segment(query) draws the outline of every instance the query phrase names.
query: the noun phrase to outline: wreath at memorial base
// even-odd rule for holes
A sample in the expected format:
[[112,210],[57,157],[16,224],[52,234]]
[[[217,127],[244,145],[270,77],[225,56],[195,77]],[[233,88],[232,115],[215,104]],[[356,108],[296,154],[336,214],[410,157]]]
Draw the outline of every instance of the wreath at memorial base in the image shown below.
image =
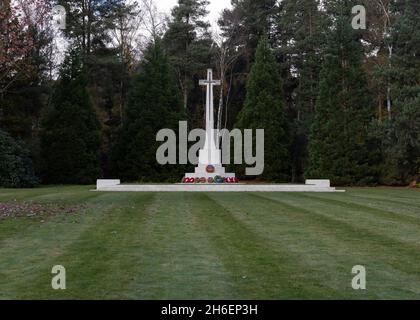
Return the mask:
[[181,183],[188,184],[226,184],[235,184],[240,182],[237,178],[225,178],[220,176],[216,176],[215,178],[210,177],[206,179],[205,177],[199,178],[184,178]]

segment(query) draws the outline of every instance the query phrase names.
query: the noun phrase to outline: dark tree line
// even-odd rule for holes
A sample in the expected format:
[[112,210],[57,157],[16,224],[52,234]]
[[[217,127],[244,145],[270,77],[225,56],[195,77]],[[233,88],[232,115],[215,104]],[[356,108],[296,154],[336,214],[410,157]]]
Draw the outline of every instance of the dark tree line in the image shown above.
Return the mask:
[[[204,127],[205,93],[197,81],[205,76],[207,67],[215,69],[222,82],[215,118],[219,128],[265,129],[265,172],[260,178],[275,181],[302,181],[306,178],[327,178],[340,185],[407,185],[419,178],[420,152],[420,5],[417,0],[327,0],[321,5],[319,0],[233,0],[231,9],[224,10],[219,20],[220,34],[213,35],[206,20],[208,0],[180,0],[167,21],[159,19],[150,0],[134,3],[121,0],[104,0],[34,1],[21,1],[23,15],[15,13],[9,1],[3,1],[0,17],[0,164],[1,184],[7,186],[28,186],[43,183],[92,183],[98,177],[121,178],[127,181],[176,181],[182,177],[183,167],[162,167],[156,163],[156,133],[163,128],[176,128],[179,120],[189,120],[189,128]],[[45,19],[46,14],[38,14],[35,20],[28,14],[36,3],[45,13],[58,3],[67,9],[67,27],[60,35],[68,45],[63,62],[57,67],[56,31]],[[361,3],[367,8],[367,30],[352,29],[352,7]],[[147,41],[137,38],[142,28],[150,31]]]

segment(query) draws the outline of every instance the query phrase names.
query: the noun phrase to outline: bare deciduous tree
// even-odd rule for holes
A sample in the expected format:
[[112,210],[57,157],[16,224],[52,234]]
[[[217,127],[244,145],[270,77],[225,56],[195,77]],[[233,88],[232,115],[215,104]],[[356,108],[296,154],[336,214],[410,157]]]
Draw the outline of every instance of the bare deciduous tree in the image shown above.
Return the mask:
[[[213,48],[215,48],[216,64],[221,82],[220,90],[219,95],[219,102],[217,120],[217,128],[219,132],[222,128],[222,120],[225,107],[227,110],[230,90],[232,83],[232,72],[231,77],[227,79],[228,70],[232,70],[235,63],[239,57],[241,53],[237,50],[237,46],[233,45],[231,40],[225,38],[216,32],[213,36],[214,40]],[[225,97],[225,92],[226,94],[226,100]],[[226,116],[227,118],[227,111]]]
[[[388,72],[392,68],[393,50],[393,45],[391,37],[392,33],[392,29],[396,18],[391,8],[392,0],[364,0],[364,4],[367,8],[369,24],[370,24],[369,31],[367,36],[369,42],[372,46],[372,55],[376,57],[376,62],[380,68],[388,68]],[[383,94],[386,98],[387,112],[390,120],[392,117],[392,103],[391,80],[388,74],[386,77],[386,87]],[[379,105],[379,117],[381,118],[382,104],[380,100]]]
[[141,0],[141,3],[144,13],[142,26],[148,37],[151,37],[153,41],[162,36],[166,28],[166,17],[163,13],[159,12],[156,5],[154,0]]

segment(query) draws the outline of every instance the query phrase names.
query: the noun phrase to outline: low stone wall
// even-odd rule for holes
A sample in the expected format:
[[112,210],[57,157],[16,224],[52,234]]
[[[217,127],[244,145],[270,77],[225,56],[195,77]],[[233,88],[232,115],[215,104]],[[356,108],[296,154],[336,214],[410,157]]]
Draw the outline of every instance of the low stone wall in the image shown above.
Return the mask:
[[288,184],[260,184],[256,185],[246,184],[170,184],[172,185],[158,184],[130,185],[123,185],[119,184],[109,185],[116,182],[110,182],[108,185],[101,180],[101,182],[95,191],[114,192],[344,192],[344,190],[337,190],[336,188],[330,187],[330,183],[323,180],[317,184],[294,185]]

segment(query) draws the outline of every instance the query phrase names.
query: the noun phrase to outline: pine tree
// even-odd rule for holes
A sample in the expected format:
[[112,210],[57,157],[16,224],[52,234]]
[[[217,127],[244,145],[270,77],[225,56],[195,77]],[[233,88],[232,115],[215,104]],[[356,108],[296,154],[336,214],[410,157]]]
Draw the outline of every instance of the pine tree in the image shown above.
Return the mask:
[[89,56],[95,52],[95,50],[105,47],[110,41],[110,35],[109,31],[113,23],[116,19],[115,13],[124,8],[129,8],[130,4],[125,4],[125,0],[56,0],[58,4],[64,6],[66,10],[66,27],[63,33],[72,44],[73,48],[76,48],[84,57]]
[[267,36],[269,42],[273,45],[274,18],[278,11],[278,1],[274,0],[237,0],[231,1],[232,7],[223,11],[218,23],[223,37],[230,46],[230,50],[234,53],[236,60],[228,77],[229,86],[228,90],[228,104],[225,110],[227,128],[233,128],[240,112],[244,105],[246,94],[246,84],[255,55],[258,44],[262,36]]
[[135,67],[138,48],[136,48],[139,26],[143,23],[141,16],[146,13],[141,13],[142,8],[139,1],[113,0],[54,0],[66,8],[66,27],[63,34],[71,47],[79,52],[83,58],[88,77],[87,88],[101,125],[101,168],[105,175],[109,174],[109,161],[110,145],[121,125],[124,105],[125,106],[130,76]]
[[320,78],[320,88],[315,117],[311,130],[309,150],[310,156],[310,165],[305,176],[309,178],[321,178],[330,179],[335,184],[346,185],[373,182],[375,178],[371,166],[372,156],[368,150],[368,128],[373,117],[372,102],[367,87],[367,80],[362,67],[363,50],[356,32],[352,29],[350,17],[351,7],[345,5],[351,2],[345,2],[336,12],[335,21],[329,35],[326,56]]
[[208,0],[178,0],[178,4],[172,11],[172,19],[169,24],[168,29],[164,37],[164,44],[176,72],[178,82],[183,94],[184,109],[186,110],[190,105],[190,92],[194,87],[194,76],[202,70],[208,68],[210,61],[210,50],[212,43],[211,36],[209,30],[210,25],[204,19],[208,12],[206,8],[209,4]]
[[90,184],[100,177],[99,155],[100,141],[100,125],[86,89],[87,81],[84,65],[78,53],[72,51],[66,58],[61,69],[59,82],[57,86],[52,105],[43,122],[41,136],[41,152],[44,164],[43,173],[43,180],[47,183]]
[[247,85],[247,93],[244,107],[239,116],[237,127],[241,129],[265,129],[265,168],[263,178],[274,180],[287,180],[290,178],[289,165],[289,157],[287,149],[288,140],[283,107],[282,96],[282,81],[276,61],[267,39],[263,37],[258,46],[254,63],[252,67]]
[[308,138],[315,111],[315,107],[319,89],[319,79],[323,58],[325,38],[324,33],[326,20],[325,15],[319,8],[320,0],[282,0],[276,26],[276,40],[279,44],[279,52],[282,57],[281,69],[287,76],[284,85],[285,91],[285,98],[288,103],[288,115],[293,125],[292,132],[292,145],[291,149],[293,181],[302,180],[308,156]]
[[394,28],[392,39],[394,50],[392,62],[392,84],[393,112],[392,119],[385,123],[384,158],[383,182],[389,184],[407,184],[419,178],[420,170],[420,59],[420,23],[418,16],[420,9],[420,2],[413,0],[395,1],[394,11],[398,13],[399,18]]
[[181,98],[167,57],[159,41],[150,44],[146,52],[140,67],[140,71],[135,77],[129,93],[128,102],[125,112],[124,123],[118,138],[113,148],[112,164],[114,175],[128,181],[155,181],[180,180],[182,167],[161,166],[156,160],[156,152],[160,144],[156,139],[156,134],[162,129],[176,129],[183,115]]
[[250,66],[253,61],[258,44],[261,37],[266,36],[272,41],[273,21],[278,9],[278,7],[275,0],[238,0],[232,2],[232,9],[226,9],[222,14],[219,24],[224,36],[230,38],[230,42],[237,44],[241,48],[246,65],[245,64],[246,72],[249,72]]

